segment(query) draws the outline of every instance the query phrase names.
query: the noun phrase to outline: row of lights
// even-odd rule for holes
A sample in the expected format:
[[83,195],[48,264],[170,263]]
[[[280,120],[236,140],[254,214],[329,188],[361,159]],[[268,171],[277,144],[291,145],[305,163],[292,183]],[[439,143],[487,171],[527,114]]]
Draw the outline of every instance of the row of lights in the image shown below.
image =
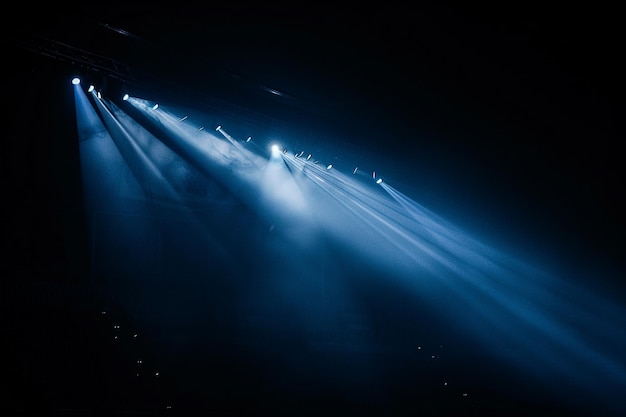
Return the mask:
[[[375,179],[376,184],[381,184],[384,180],[381,178],[376,179],[376,173],[374,170],[372,173],[372,178]],[[80,78],[76,77],[72,79],[72,84],[77,85],[81,83]],[[302,151],[293,155],[298,158],[304,156],[304,151]],[[130,97],[127,92],[122,98],[123,101],[127,101]],[[87,92],[93,92],[96,88],[91,84]],[[278,145],[272,145],[272,151],[278,151]],[[157,110],[159,106],[156,102],[152,107],[153,110]],[[325,169],[329,170],[333,168],[333,164],[328,164]],[[308,154],[306,158],[307,162],[311,159],[312,155]],[[353,174],[356,174],[358,171],[358,167],[354,167]],[[251,141],[251,135],[244,141],[247,143]],[[217,131],[221,131],[221,125],[218,125],[215,130]],[[189,117],[185,116],[178,120],[183,121]],[[319,161],[318,160],[314,160],[313,163],[318,165]],[[98,98],[101,98],[100,92],[97,92]],[[287,154],[287,149],[283,149],[283,153]],[[200,126],[199,130],[203,130],[204,128]]]

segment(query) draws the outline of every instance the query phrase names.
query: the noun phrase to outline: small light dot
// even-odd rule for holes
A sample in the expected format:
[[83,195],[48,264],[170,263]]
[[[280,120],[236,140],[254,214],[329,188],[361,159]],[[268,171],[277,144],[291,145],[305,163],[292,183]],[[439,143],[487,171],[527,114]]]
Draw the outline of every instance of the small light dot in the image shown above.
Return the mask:
[[469,395],[467,393],[463,393],[463,397],[467,397]]

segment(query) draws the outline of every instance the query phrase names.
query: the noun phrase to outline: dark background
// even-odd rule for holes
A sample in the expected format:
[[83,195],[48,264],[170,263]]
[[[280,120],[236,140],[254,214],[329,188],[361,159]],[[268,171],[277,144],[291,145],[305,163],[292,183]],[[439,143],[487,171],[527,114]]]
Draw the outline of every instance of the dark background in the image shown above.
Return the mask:
[[[18,6],[16,13],[5,13],[3,105],[4,124],[3,157],[4,222],[3,321],[10,336],[3,347],[8,373],[8,415],[73,415],[120,412],[125,409],[159,413],[144,405],[164,396],[185,398],[189,413],[206,408],[205,402],[164,378],[159,386],[145,385],[139,388],[124,379],[133,365],[127,350],[101,344],[109,338],[111,324],[121,322],[132,328],[133,320],[121,306],[107,306],[118,317],[101,320],[98,297],[83,288],[89,267],[75,144],[58,139],[71,131],[56,90],[41,89],[47,80],[56,81],[75,69],[91,75],[94,68],[50,49],[50,40],[129,65],[134,76],[121,80],[109,77],[111,89],[118,81],[138,90],[204,103],[215,99],[261,130],[280,121],[309,128],[327,139],[315,144],[321,152],[358,152],[360,158],[376,165],[387,181],[435,211],[562,271],[572,272],[572,279],[593,282],[619,297],[624,288],[623,272],[622,165],[624,66],[620,59],[623,35],[617,10],[592,6],[538,7],[528,5],[486,6],[436,6],[425,3],[407,6],[352,7],[181,5],[84,5],[72,10]],[[515,401],[491,386],[493,403],[483,402],[470,409],[428,389],[425,380],[419,398],[426,414],[432,404],[448,403],[451,414],[496,415],[559,414],[559,405]],[[250,415],[298,415],[298,394],[276,406],[278,395],[268,387],[256,394],[237,395],[227,389],[210,397],[222,415],[245,408],[238,401],[251,400]],[[250,386],[237,388],[244,393],[256,391],[254,373],[242,353],[206,358],[228,387],[237,385],[235,375],[247,375]],[[319,394],[319,409],[329,412],[373,411]],[[74,407],[60,409],[51,398],[68,388],[80,393]],[[90,365],[68,373],[55,358],[76,356]],[[116,393],[132,390],[135,400],[129,404],[103,398],[98,392]],[[323,363],[330,368],[347,359],[334,356]],[[478,362],[470,372],[495,373]],[[139,348],[147,358],[155,347],[148,342]],[[70,374],[62,385],[54,378],[64,372]],[[405,392],[399,404],[411,403],[411,395]],[[28,366],[32,354],[38,365]],[[574,412],[564,405],[564,416]]]

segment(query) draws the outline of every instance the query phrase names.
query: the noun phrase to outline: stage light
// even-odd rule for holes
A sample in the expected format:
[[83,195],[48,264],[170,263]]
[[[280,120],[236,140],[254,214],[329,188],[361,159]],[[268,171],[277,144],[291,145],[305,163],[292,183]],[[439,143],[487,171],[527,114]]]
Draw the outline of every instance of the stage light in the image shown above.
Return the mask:
[[77,85],[80,84],[80,78],[76,77],[74,77],[71,82],[72,82],[73,85]]
[[129,94],[124,94],[123,98],[122,99],[123,101],[127,101],[129,98]]
[[153,107],[151,108],[154,110],[155,110],[159,107],[158,103],[155,103]]
[[98,90],[97,95],[98,99],[101,99],[101,94]]
[[356,174],[358,170],[358,167],[355,167],[354,171],[353,169],[353,174]]
[[374,170],[372,173],[372,178],[376,178],[376,173]]
[[215,130],[218,131],[221,129],[221,125],[218,125]]
[[246,143],[250,141],[251,140],[251,136],[250,136],[246,139]]
[[281,149],[279,145],[278,144],[275,144],[271,145],[271,153],[270,158],[276,160],[278,160],[281,156]]
[[309,154],[306,159],[307,161],[311,159],[312,156],[313,155]]
[[92,85],[90,85],[87,91],[90,93],[94,91],[95,87]]
[[181,121],[181,122],[187,119],[189,117],[187,115],[183,116],[183,117],[178,120]]
[[378,178],[380,179],[376,180],[376,184],[381,184],[383,182],[382,178]]
[[332,164],[328,164],[330,165],[327,165],[326,169],[328,170],[332,169],[333,165]]

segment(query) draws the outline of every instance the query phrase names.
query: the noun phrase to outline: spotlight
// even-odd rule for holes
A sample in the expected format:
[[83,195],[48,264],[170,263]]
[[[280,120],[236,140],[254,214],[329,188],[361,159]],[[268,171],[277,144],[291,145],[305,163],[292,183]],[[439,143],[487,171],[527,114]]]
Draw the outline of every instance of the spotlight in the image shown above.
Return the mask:
[[127,101],[129,98],[129,94],[124,94],[123,98],[122,99],[123,101]]
[[187,119],[188,117],[188,115],[186,115],[181,118],[178,120],[181,122]]
[[80,78],[76,77],[74,77],[71,82],[72,82],[73,85],[77,85],[80,84]]
[[95,87],[92,85],[90,85],[87,91],[90,93],[94,91]]
[[282,153],[283,151],[283,154],[287,154],[287,149],[285,149],[287,148],[283,149]]
[[246,143],[250,141],[251,140],[251,136],[250,136],[246,139]]
[[101,99],[101,94],[98,90],[97,95],[98,99]]
[[313,155],[309,154],[306,159],[307,161],[311,159],[312,156]]
[[221,125],[218,125],[215,130],[218,131],[221,129]]
[[328,164],[330,165],[327,165],[326,169],[328,170],[332,169],[333,165],[332,164]]
[[158,103],[155,103],[152,108],[154,110],[155,110],[159,107]]
[[358,167],[355,167],[354,171],[353,169],[353,174],[356,174],[358,170]]
[[374,170],[372,173],[372,178],[376,178],[376,173]]
[[276,160],[280,158],[281,154],[281,147],[277,144],[272,144],[271,147],[271,158]]
[[382,178],[378,178],[380,179],[376,180],[376,184],[381,184],[383,182]]

